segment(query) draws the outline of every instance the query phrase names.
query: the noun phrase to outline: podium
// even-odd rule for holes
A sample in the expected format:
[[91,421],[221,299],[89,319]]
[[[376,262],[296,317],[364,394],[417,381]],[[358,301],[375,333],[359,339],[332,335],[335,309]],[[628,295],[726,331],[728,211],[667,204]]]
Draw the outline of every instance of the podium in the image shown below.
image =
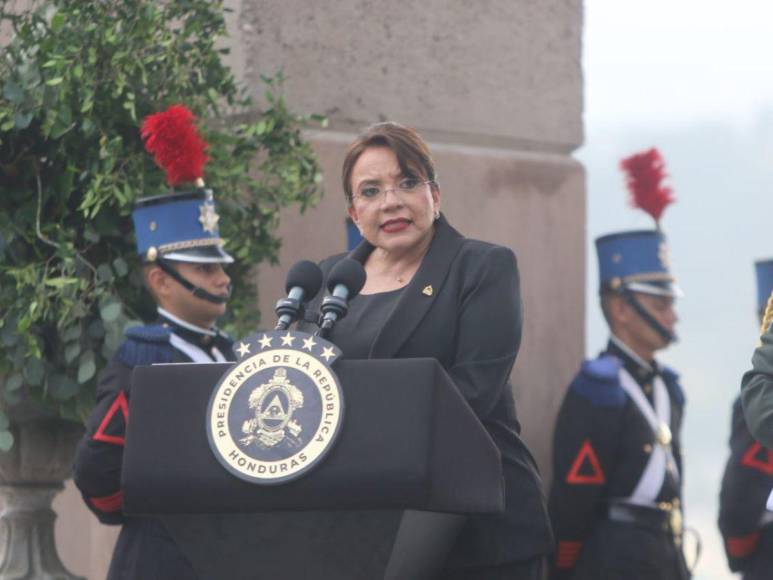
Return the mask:
[[333,578],[339,580],[432,578],[442,566],[467,514],[494,513],[504,510],[503,478],[499,451],[440,364],[435,359],[396,359],[392,360],[340,360],[333,365],[343,387],[345,414],[337,442],[321,463],[300,478],[280,485],[260,486],[235,477],[220,464],[210,449],[206,435],[207,408],[212,390],[230,364],[168,364],[134,369],[123,468],[124,511],[129,515],[160,517],[202,579],[274,578],[278,579]]

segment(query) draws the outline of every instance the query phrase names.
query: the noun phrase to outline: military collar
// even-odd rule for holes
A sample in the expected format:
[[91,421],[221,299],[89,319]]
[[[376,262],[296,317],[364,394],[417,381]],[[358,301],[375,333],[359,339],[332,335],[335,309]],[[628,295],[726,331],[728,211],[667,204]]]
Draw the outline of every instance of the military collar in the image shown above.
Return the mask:
[[187,322],[174,315],[159,306],[157,309],[159,315],[160,323],[167,327],[171,328],[173,332],[181,338],[208,351],[213,345],[215,340],[220,333],[217,328],[207,329],[202,328]]
[[613,334],[610,334],[610,338],[607,347],[607,352],[617,357],[622,361],[625,368],[634,378],[641,385],[650,384],[659,372],[658,364],[654,361],[650,362],[645,361],[621,340]]

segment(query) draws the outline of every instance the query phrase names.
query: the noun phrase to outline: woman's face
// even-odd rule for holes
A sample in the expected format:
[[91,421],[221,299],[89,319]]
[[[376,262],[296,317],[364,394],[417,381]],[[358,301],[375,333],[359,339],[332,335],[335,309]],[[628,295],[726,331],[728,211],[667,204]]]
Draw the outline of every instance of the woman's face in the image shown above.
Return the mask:
[[402,174],[398,160],[393,151],[386,147],[372,147],[365,150],[359,157],[352,169],[351,184],[353,196],[349,214],[367,241],[386,252],[402,252],[418,245],[432,235],[432,228],[436,213],[440,208],[440,194],[437,187],[426,183],[426,176],[407,176]]

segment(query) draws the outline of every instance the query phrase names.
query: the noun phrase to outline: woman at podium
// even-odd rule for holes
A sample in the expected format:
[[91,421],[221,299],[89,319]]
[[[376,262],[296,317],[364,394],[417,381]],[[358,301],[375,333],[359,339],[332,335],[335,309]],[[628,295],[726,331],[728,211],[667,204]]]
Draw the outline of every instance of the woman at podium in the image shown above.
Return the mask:
[[503,514],[471,516],[455,543],[441,577],[445,579],[541,579],[544,557],[552,550],[552,538],[537,466],[520,437],[513,396],[508,380],[519,349],[522,325],[519,278],[515,254],[508,248],[464,237],[452,227],[441,212],[441,192],[428,146],[413,129],[389,122],[373,125],[350,145],[343,164],[342,179],[349,215],[364,239],[351,253],[330,257],[321,264],[325,274],[346,255],[361,262],[368,276],[360,294],[349,303],[349,312],[328,335],[348,359],[432,357],[439,360],[501,451],[505,481],[506,507]]

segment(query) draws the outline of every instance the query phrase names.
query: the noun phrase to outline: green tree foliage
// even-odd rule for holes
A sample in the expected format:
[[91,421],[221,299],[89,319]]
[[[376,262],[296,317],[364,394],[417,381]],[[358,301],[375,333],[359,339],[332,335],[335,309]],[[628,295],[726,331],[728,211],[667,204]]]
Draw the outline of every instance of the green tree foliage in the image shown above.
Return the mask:
[[[320,172],[316,159],[299,131],[309,123],[325,122],[317,116],[301,117],[288,111],[280,93],[281,75],[266,78],[266,106],[260,112],[221,61],[225,28],[223,2],[210,0],[47,0],[30,11],[13,13],[13,2],[0,0],[0,29],[12,34],[0,52],[0,349],[1,393],[9,410],[25,395],[48,404],[67,419],[82,420],[92,407],[97,374],[119,345],[125,327],[153,316],[154,308],[141,283],[130,216],[135,198],[167,192],[163,174],[144,151],[138,129],[143,117],[177,103],[185,104],[199,116],[202,134],[211,145],[204,180],[214,189],[221,216],[221,234],[238,262],[228,269],[234,284],[229,330],[240,334],[258,323],[252,265],[275,258],[279,244],[276,233],[279,209],[297,203],[301,211],[319,195]],[[0,449],[12,445],[7,416],[0,414]]]

